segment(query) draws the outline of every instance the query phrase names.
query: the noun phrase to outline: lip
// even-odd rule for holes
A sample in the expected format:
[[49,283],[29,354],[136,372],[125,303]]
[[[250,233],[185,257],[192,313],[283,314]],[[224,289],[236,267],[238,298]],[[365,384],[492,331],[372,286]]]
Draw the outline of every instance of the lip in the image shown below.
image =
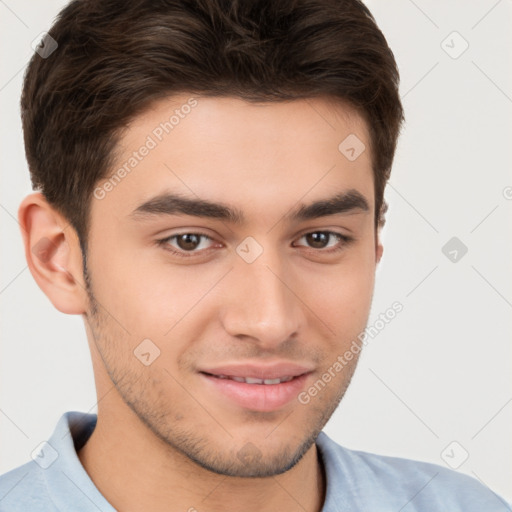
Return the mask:
[[229,364],[208,368],[202,368],[200,372],[216,375],[223,375],[233,377],[249,377],[263,379],[274,379],[287,376],[297,377],[303,374],[311,372],[313,368],[309,366],[288,362],[275,362],[263,365],[263,364],[246,363],[244,364]]
[[[226,365],[208,369],[202,369],[199,374],[205,383],[212,391],[228,401],[230,405],[235,405],[244,409],[261,412],[269,412],[279,410],[296,399],[299,394],[305,387],[305,383],[312,371],[311,367],[284,362],[265,365],[246,364]],[[228,379],[216,377],[221,375],[232,377],[249,377],[261,379],[275,379],[281,377],[290,376],[295,377],[290,381],[277,384],[249,384]]]

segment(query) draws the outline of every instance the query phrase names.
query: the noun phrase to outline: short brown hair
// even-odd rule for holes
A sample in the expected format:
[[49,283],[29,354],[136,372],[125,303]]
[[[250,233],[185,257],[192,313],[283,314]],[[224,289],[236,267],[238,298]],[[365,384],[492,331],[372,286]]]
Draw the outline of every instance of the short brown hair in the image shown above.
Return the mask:
[[67,219],[77,232],[85,261],[91,199],[95,184],[111,174],[116,145],[123,128],[155,100],[184,92],[199,96],[233,96],[249,101],[269,102],[318,97],[332,97],[354,106],[369,128],[375,191],[375,226],[383,224],[386,205],[383,199],[384,188],[389,177],[401,124],[404,116],[398,91],[399,75],[393,54],[367,7],[360,0],[73,0],[60,12],[49,33],[59,46],[47,59],[35,52],[25,73],[21,105],[26,154],[33,188],[41,191],[49,203]]

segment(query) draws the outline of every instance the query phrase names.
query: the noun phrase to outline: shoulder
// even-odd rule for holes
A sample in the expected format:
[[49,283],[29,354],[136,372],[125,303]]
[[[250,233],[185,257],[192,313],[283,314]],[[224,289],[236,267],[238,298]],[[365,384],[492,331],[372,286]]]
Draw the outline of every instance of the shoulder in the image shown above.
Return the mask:
[[26,463],[0,475],[0,512],[18,512],[30,510],[32,512],[53,512],[58,510],[53,503],[48,493],[44,476],[40,467],[33,460]]
[[[346,499],[358,502],[361,506],[370,507],[383,502],[403,511],[432,512],[440,511],[461,512],[506,512],[512,510],[509,504],[490,489],[474,478],[436,464],[348,449],[336,443],[322,432],[317,439],[317,444],[325,464],[329,482],[333,487],[346,486],[348,480],[352,495]],[[334,494],[338,493],[338,489],[333,489]]]
[[39,450],[35,458],[5,473],[0,476],[0,512],[43,512],[56,512],[60,510],[69,510],[73,505],[77,511],[80,500],[87,500],[82,491],[87,488],[91,493],[96,489],[80,463],[75,448],[75,443],[81,444],[86,440],[94,428],[96,421],[96,415],[74,411],[66,411],[59,419],[49,440],[39,444]]

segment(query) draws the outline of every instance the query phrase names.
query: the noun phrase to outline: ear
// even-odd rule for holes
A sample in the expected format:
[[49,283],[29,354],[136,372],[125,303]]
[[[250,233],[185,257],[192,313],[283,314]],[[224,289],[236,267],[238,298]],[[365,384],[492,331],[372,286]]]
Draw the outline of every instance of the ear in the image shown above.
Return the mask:
[[49,204],[41,193],[37,192],[26,196],[18,208],[18,219],[22,234],[26,259],[31,273],[40,288],[58,310],[67,314],[82,314],[87,311],[88,299],[83,278],[81,250],[78,237],[75,231],[68,221]]
[[380,239],[380,229],[376,237],[376,263],[377,265],[380,261],[382,257],[383,251],[383,246]]

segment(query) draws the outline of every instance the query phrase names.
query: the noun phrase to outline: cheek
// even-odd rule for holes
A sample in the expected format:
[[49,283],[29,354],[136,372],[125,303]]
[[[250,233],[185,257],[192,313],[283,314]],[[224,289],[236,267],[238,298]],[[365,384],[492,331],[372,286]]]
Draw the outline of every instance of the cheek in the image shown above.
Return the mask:
[[[214,289],[215,296],[226,283],[217,283],[230,266],[212,264],[199,265],[174,265],[167,262],[162,249],[142,247],[115,239],[114,232],[95,241],[91,270],[96,298],[107,311],[135,337],[141,339],[154,337],[161,340],[174,336],[179,332],[192,326],[199,313],[205,314],[204,307],[208,308],[210,314],[216,314],[209,306],[208,293]],[[373,291],[375,264],[373,237],[369,237],[347,252],[346,256],[336,264],[325,265],[314,263],[291,265],[288,277],[296,293],[327,325],[332,326],[334,331],[361,329],[366,321]]]
[[91,255],[90,266],[95,297],[109,313],[131,333],[137,333],[146,337],[150,331],[161,336],[171,328],[187,311],[189,289],[186,276],[175,272],[160,259],[156,260],[157,250],[150,251],[146,248],[123,242],[122,238],[116,239],[111,232],[109,236],[98,236],[94,241],[94,251]]
[[312,279],[302,279],[303,287],[303,296],[307,298],[306,302],[313,310],[331,329],[330,333],[338,340],[346,340],[355,336],[365,328],[368,317],[374,288],[375,270],[374,256],[367,247],[366,250],[356,251],[342,263],[310,276]]
[[[177,369],[183,356],[202,336],[202,331],[209,322],[209,315],[214,314],[214,308],[206,310],[208,292],[219,278],[218,272],[204,272],[189,266],[174,267],[162,261],[151,261],[147,254],[132,258],[125,258],[126,252],[119,251],[118,259],[110,258],[105,265],[100,265],[97,272],[98,284],[94,290],[98,300],[111,315],[107,320],[115,334],[120,350],[127,349],[129,358],[134,351],[148,352],[159,354],[149,373],[156,375],[160,366],[170,369],[171,373]],[[169,375],[161,371],[158,375],[167,382]],[[137,369],[139,364],[131,359]]]

